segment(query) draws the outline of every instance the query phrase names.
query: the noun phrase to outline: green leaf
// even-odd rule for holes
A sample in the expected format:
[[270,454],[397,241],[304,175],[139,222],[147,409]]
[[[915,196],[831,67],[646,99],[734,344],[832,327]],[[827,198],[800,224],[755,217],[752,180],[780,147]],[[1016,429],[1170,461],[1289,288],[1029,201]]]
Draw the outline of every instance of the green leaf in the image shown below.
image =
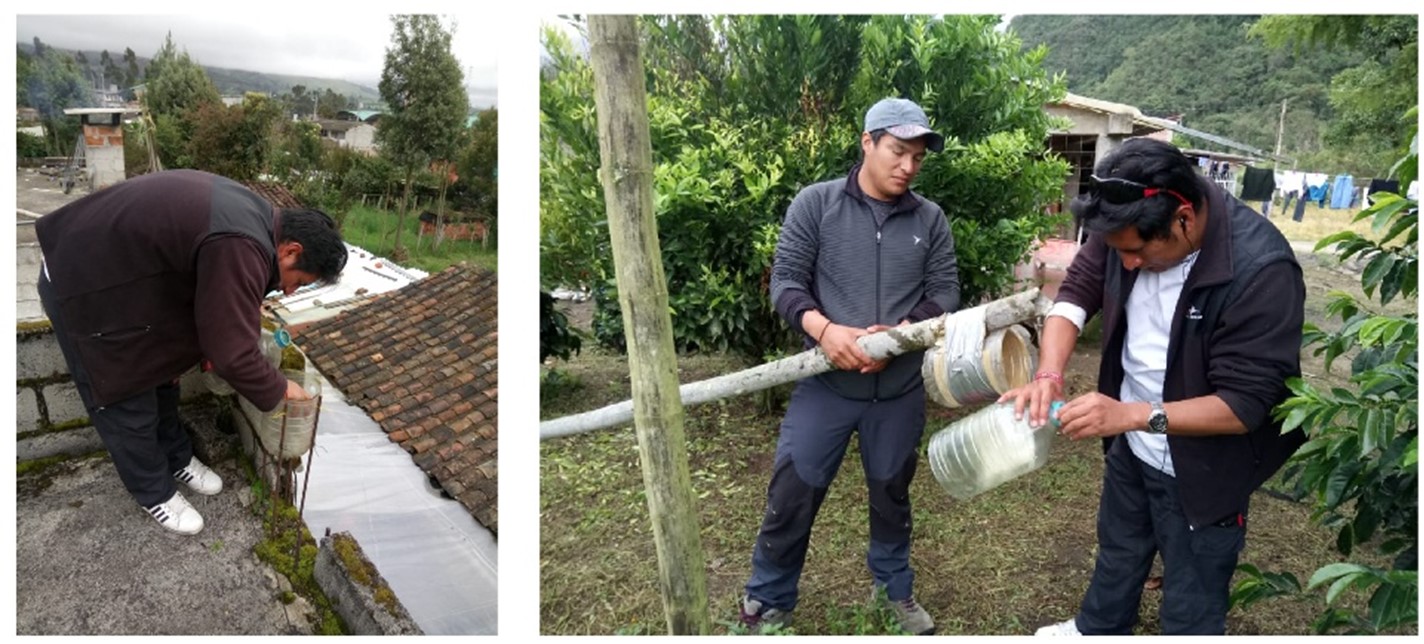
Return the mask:
[[1327,605],[1333,605],[1342,593],[1362,578],[1363,573],[1352,573],[1341,576],[1331,585],[1326,594],[1326,601]]
[[1346,575],[1367,573],[1371,570],[1363,565],[1348,563],[1332,563],[1317,569],[1307,585],[1307,590],[1312,590],[1330,581]]
[[1363,218],[1373,213],[1372,231],[1377,233],[1385,227],[1393,216],[1409,206],[1409,202],[1394,194],[1388,193],[1377,193],[1373,195],[1374,207],[1361,212],[1357,218]]

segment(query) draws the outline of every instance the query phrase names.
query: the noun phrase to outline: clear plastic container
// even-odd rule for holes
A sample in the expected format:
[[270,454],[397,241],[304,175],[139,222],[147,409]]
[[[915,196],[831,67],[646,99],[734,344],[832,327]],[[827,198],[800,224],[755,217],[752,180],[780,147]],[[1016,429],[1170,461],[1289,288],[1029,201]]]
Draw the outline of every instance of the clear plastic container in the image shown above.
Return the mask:
[[202,372],[202,376],[201,380],[206,389],[213,394],[220,396],[232,395],[235,391],[226,381],[219,377],[213,369],[210,361],[204,360],[200,368]]
[[[259,342],[260,351],[268,363],[275,367],[280,368],[283,352],[291,343],[290,334],[284,329],[279,329],[274,332],[262,329],[260,333]],[[202,366],[203,383],[211,393],[221,396],[231,395],[236,391],[213,370],[211,362],[204,359]]]
[[269,413],[264,413],[243,397],[239,397],[239,402],[248,418],[260,419],[254,431],[263,449],[269,454],[282,459],[290,459],[299,457],[307,452],[313,444],[321,388],[319,376],[309,368],[303,371],[284,371],[283,375],[302,386],[311,398],[307,400],[285,400]]
[[990,405],[954,423],[932,436],[927,451],[933,475],[943,488],[956,499],[965,500],[1042,467],[1047,461],[1057,423],[1057,413],[1062,401],[1053,403],[1050,412],[1050,422],[1039,428],[1030,427],[1027,411],[1022,420],[1015,420],[1013,403],[1001,403]]

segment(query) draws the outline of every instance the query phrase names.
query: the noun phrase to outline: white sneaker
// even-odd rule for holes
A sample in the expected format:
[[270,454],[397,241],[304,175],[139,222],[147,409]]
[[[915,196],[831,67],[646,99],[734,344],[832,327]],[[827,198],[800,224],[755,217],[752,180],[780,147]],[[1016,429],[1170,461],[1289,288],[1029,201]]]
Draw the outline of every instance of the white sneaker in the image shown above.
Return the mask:
[[1076,617],[1069,620],[1040,628],[1036,631],[1035,636],[1080,636],[1083,634],[1076,628]]
[[174,495],[166,502],[146,508],[147,512],[166,529],[184,535],[192,535],[201,531],[204,526],[204,521],[201,515],[186,500],[180,493],[175,491]]
[[219,493],[223,488],[223,483],[220,477],[194,456],[187,466],[173,473],[175,479],[185,484],[191,489],[199,494],[211,496]]

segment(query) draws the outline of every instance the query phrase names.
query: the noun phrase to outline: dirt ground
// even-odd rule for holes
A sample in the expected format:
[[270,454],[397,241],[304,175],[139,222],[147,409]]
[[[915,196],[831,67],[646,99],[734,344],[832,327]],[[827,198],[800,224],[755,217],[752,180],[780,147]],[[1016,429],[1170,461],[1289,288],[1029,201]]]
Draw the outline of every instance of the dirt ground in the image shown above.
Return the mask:
[[[912,484],[915,528],[912,563],[917,572],[916,598],[936,619],[939,634],[1024,634],[1073,614],[1090,577],[1096,544],[1094,523],[1102,456],[1096,441],[1070,442],[1057,441],[1046,467],[964,503],[941,491],[923,460]],[[547,634],[635,634],[664,632],[655,558],[634,434],[622,428],[541,443],[541,632]],[[750,547],[759,523],[779,423],[790,385],[688,409],[686,419],[689,458],[707,562],[708,587],[716,633],[735,632],[736,602],[749,571]],[[854,443],[818,517],[803,578],[794,631],[799,634],[867,634],[887,632],[884,615],[866,607],[871,583],[864,562],[867,535],[865,489]],[[1319,566],[1337,559],[1333,533],[1310,523],[1309,506],[1260,492],[1252,501],[1253,526],[1241,562],[1306,578]],[[555,418],[628,399],[626,363],[623,358],[594,348],[557,368],[541,387],[542,417]],[[1305,634],[1322,605],[1319,599],[1269,601],[1229,615],[1229,634]],[[1359,293],[1357,267],[1339,266],[1331,256],[1298,252],[1308,290],[1306,319],[1329,329],[1339,324],[1324,317],[1325,295],[1335,289]],[[1096,340],[1087,336],[1071,360],[1066,378],[1069,396],[1094,391],[1099,357]],[[751,366],[741,359],[721,355],[680,356],[680,379],[688,383]],[[1342,359],[1328,375],[1320,359],[1303,352],[1302,369],[1308,379],[1345,382],[1349,367]],[[1144,594],[1138,632],[1156,633],[1160,591]],[[925,439],[967,412],[929,405]],[[575,327],[588,329],[592,304],[561,304]],[[1346,598],[1346,605],[1360,605],[1366,598]],[[1411,305],[1395,303],[1391,313]]]

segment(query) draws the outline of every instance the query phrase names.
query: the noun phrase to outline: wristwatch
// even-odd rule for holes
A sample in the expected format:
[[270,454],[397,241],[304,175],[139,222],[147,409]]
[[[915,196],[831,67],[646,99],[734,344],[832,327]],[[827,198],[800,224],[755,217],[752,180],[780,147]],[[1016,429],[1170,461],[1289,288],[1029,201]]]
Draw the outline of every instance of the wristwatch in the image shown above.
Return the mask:
[[1168,419],[1165,410],[1160,402],[1151,402],[1151,411],[1147,422],[1147,431],[1152,434],[1159,435],[1166,435],[1168,427]]

